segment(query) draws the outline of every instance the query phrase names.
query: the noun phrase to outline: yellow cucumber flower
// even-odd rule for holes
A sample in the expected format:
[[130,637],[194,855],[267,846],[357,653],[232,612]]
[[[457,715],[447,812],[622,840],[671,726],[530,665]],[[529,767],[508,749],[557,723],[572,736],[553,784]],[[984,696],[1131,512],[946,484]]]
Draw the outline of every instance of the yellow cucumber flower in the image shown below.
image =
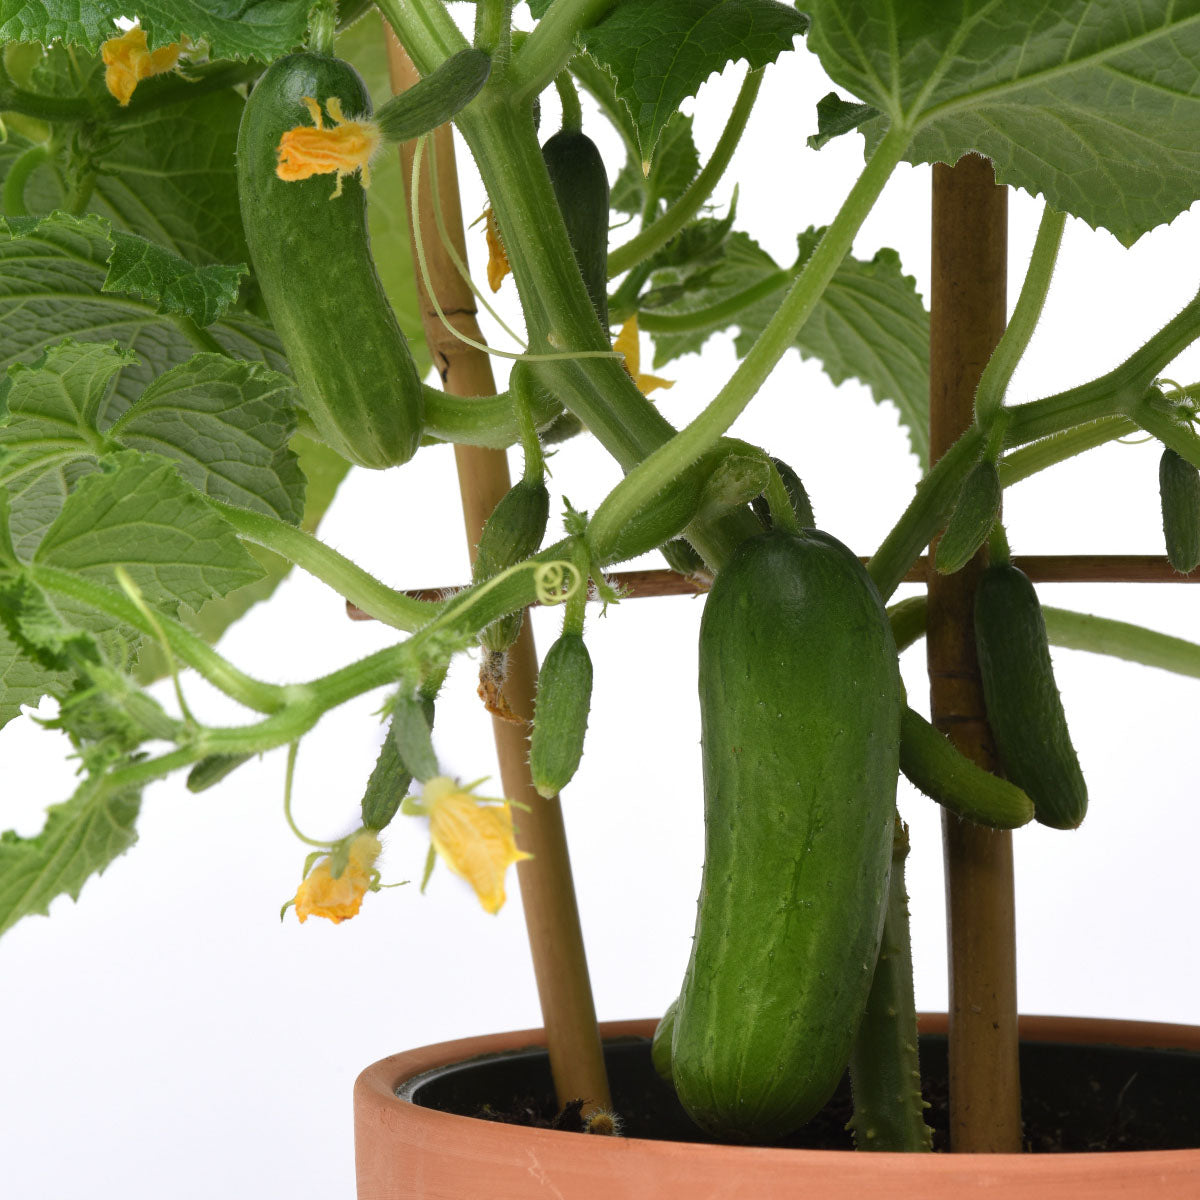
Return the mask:
[[341,195],[343,176],[359,171],[364,188],[370,184],[369,162],[381,143],[379,127],[371,120],[346,119],[339,97],[333,96],[325,100],[325,109],[334,125],[325,126],[320,104],[312,97],[301,98],[313,121],[313,126],[298,126],[284,132],[277,149],[278,159],[276,174],[279,179],[289,182],[306,179],[317,174],[336,173],[337,181],[331,199]]
[[644,396],[656,389],[673,387],[673,382],[650,374],[643,374],[640,369],[640,353],[637,317],[635,313],[622,326],[613,344],[613,349],[623,356],[625,369]]
[[485,212],[485,233],[488,252],[487,275],[489,286],[493,293],[498,291],[504,278],[510,273],[510,264],[494,218],[493,210],[489,207]]
[[116,98],[122,107],[127,106],[140,80],[174,70],[185,47],[183,43],[171,43],[152,52],[148,50],[146,36],[140,25],[135,25],[124,34],[106,41],[101,45],[101,56],[106,68],[105,83],[110,94]]
[[471,791],[480,781],[465,785],[443,775],[425,782],[420,800],[406,800],[405,812],[428,815],[433,848],[452,871],[470,883],[484,909],[493,915],[499,911],[506,899],[504,880],[510,864],[533,856],[516,848],[510,802],[476,795]]
[[357,915],[365,892],[378,883],[378,873],[373,866],[383,848],[375,833],[364,829],[352,837],[346,850],[346,861],[339,875],[333,875],[333,854],[321,858],[301,883],[294,900],[297,916],[302,924],[310,916],[325,917],[336,924]]

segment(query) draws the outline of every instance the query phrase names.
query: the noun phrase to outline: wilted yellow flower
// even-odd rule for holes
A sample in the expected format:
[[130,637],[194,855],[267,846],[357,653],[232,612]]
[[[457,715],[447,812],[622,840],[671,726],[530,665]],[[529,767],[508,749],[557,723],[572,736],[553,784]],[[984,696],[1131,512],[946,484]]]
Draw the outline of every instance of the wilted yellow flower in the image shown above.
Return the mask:
[[625,369],[644,396],[659,388],[671,388],[674,382],[649,374],[645,374],[640,371],[640,353],[637,317],[635,313],[622,326],[613,344],[613,349],[623,355]]
[[498,291],[504,278],[510,273],[510,264],[494,218],[493,210],[489,207],[485,212],[485,232],[488,251],[487,276],[489,285],[493,292]]
[[364,895],[379,878],[373,866],[383,847],[374,832],[363,829],[350,841],[345,865],[340,875],[334,877],[332,856],[324,856],[306,876],[297,891],[294,903],[300,923],[313,915],[328,918],[336,924],[357,914]]
[[140,80],[174,70],[185,47],[180,43],[173,43],[150,52],[147,47],[147,39],[140,25],[135,25],[123,35],[108,40],[101,45],[101,56],[106,68],[105,81],[107,89],[118,101],[121,106],[127,106]]
[[451,778],[440,776],[425,782],[420,802],[406,801],[406,812],[428,814],[433,847],[451,870],[470,883],[484,909],[493,914],[499,911],[506,899],[504,880],[509,865],[532,856],[516,847],[510,803],[506,800],[472,795],[474,784],[464,785]]
[[333,123],[330,127],[325,126],[320,104],[312,97],[302,97],[313,121],[313,126],[298,126],[284,132],[278,147],[277,178],[288,182],[306,179],[317,174],[336,173],[337,181],[331,199],[341,194],[343,176],[359,170],[364,188],[370,185],[369,161],[380,145],[381,135],[378,127],[373,121],[346,119],[339,97],[333,96],[325,100],[325,108]]

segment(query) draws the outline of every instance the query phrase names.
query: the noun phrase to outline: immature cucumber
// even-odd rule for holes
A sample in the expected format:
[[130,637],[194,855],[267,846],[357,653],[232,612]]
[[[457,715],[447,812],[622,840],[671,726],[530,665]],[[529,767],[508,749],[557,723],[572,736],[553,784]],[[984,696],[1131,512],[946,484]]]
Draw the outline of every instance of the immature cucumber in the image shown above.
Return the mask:
[[406,141],[429,132],[450,120],[478,94],[489,76],[491,63],[489,55],[481,49],[467,48],[450,57],[431,73],[381,106],[374,117],[384,137],[390,141]]
[[1037,821],[1055,828],[1070,829],[1081,824],[1087,809],[1087,788],[1069,734],[1059,692],[1054,679],[1045,625],[1035,590],[1026,576],[1012,564],[997,564],[984,570],[976,595],[974,618],[976,642],[988,720],[1007,776],[1031,797]]
[[531,732],[529,762],[532,782],[540,795],[550,799],[558,794],[575,774],[581,758],[590,706],[593,674],[591,658],[580,634],[566,632],[550,647],[539,672],[533,727]]
[[1166,448],[1160,458],[1159,479],[1163,526],[1168,560],[1174,569],[1183,574],[1188,574],[1200,564],[1200,471],[1171,448]]
[[583,131],[563,129],[549,138],[542,148],[542,153],[583,281],[602,327],[608,329],[607,259],[608,250],[609,187],[606,169],[595,143]]
[[900,769],[913,785],[949,810],[978,824],[999,829],[1017,828],[1033,819],[1034,807],[1028,795],[1014,784],[987,771],[959,752],[951,741],[911,708],[905,706],[901,718]]
[[797,534],[775,530],[744,542],[717,575],[701,621],[699,667],[705,802],[705,864],[692,951],[679,1002],[672,1051],[673,1080],[683,1105],[700,1125],[723,1138],[760,1139],[780,1135],[803,1124],[825,1104],[843,1074],[868,993],[880,940],[891,860],[902,692],[894,643],[881,599],[857,558],[841,543],[816,529]]
[[942,574],[954,574],[967,564],[988,538],[1000,511],[1002,492],[999,476],[995,463],[990,460],[983,460],[976,465],[964,481],[956,506],[935,553],[935,569]]
[[[535,554],[540,547],[547,527],[549,510],[549,493],[543,481],[522,478],[502,497],[485,524],[480,537],[473,572],[473,582],[482,582]],[[523,614],[517,611],[489,625],[482,633],[480,639],[485,648],[493,652],[505,651],[515,641],[520,631]]]
[[341,193],[333,197],[334,180],[327,174],[287,182],[276,177],[277,149],[283,132],[312,122],[303,98],[315,99],[328,111],[327,100],[336,99],[348,119],[370,113],[370,100],[362,80],[347,62],[310,53],[298,53],[276,60],[253,88],[242,117],[238,141],[238,178],[241,212],[256,278],[311,420],[325,443],[352,462],[379,469],[407,461],[420,441],[423,403],[421,383],[408,346],[377,276],[369,248],[364,190],[356,176],[339,177]]

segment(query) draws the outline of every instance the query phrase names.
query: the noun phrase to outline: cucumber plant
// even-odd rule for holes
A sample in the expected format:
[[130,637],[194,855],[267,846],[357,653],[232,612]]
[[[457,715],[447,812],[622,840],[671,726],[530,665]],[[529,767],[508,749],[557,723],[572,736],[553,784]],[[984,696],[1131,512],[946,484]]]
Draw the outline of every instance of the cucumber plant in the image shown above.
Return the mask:
[[[755,1143],[785,1137],[815,1117],[849,1068],[860,1149],[928,1150],[917,1071],[899,774],[956,820],[1007,831],[1030,822],[1070,830],[1084,821],[1088,794],[1052,671],[1050,639],[1196,674],[1193,655],[1148,630],[1042,609],[1033,583],[1010,558],[1001,499],[1019,481],[1140,429],[1162,444],[1163,533],[1177,573],[1200,562],[1198,390],[1163,375],[1200,334],[1198,298],[1114,366],[1018,400],[1012,382],[1043,310],[1068,214],[1130,245],[1200,197],[1200,26],[1176,5],[1148,5],[1134,29],[1117,0],[1053,14],[1022,0],[903,7],[897,0],[749,0],[657,6],[611,0],[484,0],[451,9],[443,0],[315,0],[263,9],[159,0],[142,11],[107,0],[0,6],[0,721],[30,731],[29,706],[48,701],[40,721],[67,740],[81,778],[36,832],[0,836],[0,932],[84,885],[133,844],[144,789],[175,775],[202,801],[246,787],[258,756],[284,750],[286,823],[303,740],[330,711],[375,696],[374,756],[348,740],[330,816],[354,830],[311,845],[294,904],[299,915],[349,920],[414,837],[451,867],[489,913],[503,905],[509,865],[536,881],[555,867],[522,840],[567,783],[596,787],[584,737],[625,714],[605,707],[605,682],[658,667],[607,653],[609,632],[638,613],[608,569],[653,551],[708,595],[697,624],[704,865],[690,960],[653,1043],[653,1064],[708,1136]],[[851,252],[898,165],[953,162],[972,152],[991,159],[998,183],[1044,198],[1045,210],[1009,327],[981,373],[972,425],[930,462],[929,315],[896,251]],[[415,468],[448,446],[523,450],[525,471],[490,513],[466,587],[416,595],[390,585],[315,533],[340,481],[357,466],[411,501],[381,510],[371,535],[400,568],[413,564],[439,513],[403,491]],[[855,444],[748,444],[731,430],[792,349],[897,410],[921,478],[912,498],[871,500],[884,537],[864,568],[821,481],[859,470]],[[779,262],[740,225],[739,193],[723,183],[748,122],[788,126],[780,161],[800,152],[800,117],[760,98],[765,77],[836,85],[813,113],[808,167],[833,138],[863,135],[866,164],[827,225],[794,219],[795,259]],[[897,662],[932,612],[913,597],[884,608],[905,576],[922,568],[979,579],[971,628],[1004,779],[968,760],[905,698]],[[439,300],[439,270],[469,273],[450,236],[457,203],[429,131],[453,120],[487,200],[494,280],[518,306],[506,387],[449,386],[457,348],[477,345]],[[330,668],[315,630],[297,631],[281,683],[215,642],[296,565],[395,639]],[[485,754],[443,719],[470,656],[481,656],[484,701],[526,737],[529,810],[449,774]],[[504,659],[530,607],[558,605],[564,614],[528,715],[506,707]],[[701,159],[689,110],[710,75],[744,61],[746,74],[714,145]],[[653,344],[653,370],[680,370],[700,351],[706,370],[656,404],[638,340]],[[188,704],[193,672],[244,712],[226,725]],[[386,28],[422,78],[395,97],[382,69]],[[611,475],[580,466],[571,438],[597,446]]]

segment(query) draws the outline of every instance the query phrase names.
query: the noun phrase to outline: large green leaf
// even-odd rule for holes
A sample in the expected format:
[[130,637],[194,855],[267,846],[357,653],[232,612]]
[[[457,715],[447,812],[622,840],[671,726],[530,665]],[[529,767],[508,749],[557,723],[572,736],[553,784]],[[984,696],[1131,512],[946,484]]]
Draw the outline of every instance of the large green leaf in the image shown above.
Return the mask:
[[683,100],[695,94],[705,81],[731,61],[744,59],[753,67],[761,67],[775,60],[779,54],[792,48],[794,37],[805,32],[805,18],[792,6],[769,0],[654,0],[654,4],[634,1],[616,5],[603,20],[582,34],[587,51],[614,76],[616,92],[632,114],[644,156],[649,159],[660,134]]
[[23,838],[11,832],[0,833],[0,934],[26,915],[47,913],[50,900],[64,893],[76,900],[87,878],[102,871],[137,840],[134,826],[140,807],[140,790],[111,791],[102,779],[90,779],[81,784],[69,801],[50,807],[44,829],[33,838]]
[[207,42],[213,58],[257,58],[269,60],[299,45],[304,36],[313,0],[159,0],[138,0],[134,5],[115,0],[0,0],[0,43],[9,41],[50,43],[58,41],[96,51],[102,42],[120,33],[117,18],[137,16],[146,31],[151,48],[188,37],[194,42]]
[[[925,466],[928,456],[929,323],[927,314],[912,277],[904,275],[896,251],[883,248],[868,262],[846,257],[793,343],[804,358],[816,358],[835,384],[854,377],[868,386],[877,402],[895,402],[915,453]],[[645,301],[666,300],[646,312],[645,323],[656,343],[655,367],[681,354],[698,351],[713,332],[733,326],[740,328],[735,344],[739,356],[746,353],[774,313],[786,285],[812,253],[823,230],[810,229],[800,236],[797,262],[785,273],[746,233],[732,233],[712,245],[708,252],[688,260],[682,268],[658,270]],[[695,315],[774,280],[777,286],[759,300],[685,332],[654,331],[654,317]]]
[[[97,216],[73,217],[61,212],[45,218],[0,219],[0,326],[5,332],[0,348],[0,371],[15,362],[31,361],[66,334],[80,340],[115,341],[138,355],[141,363],[122,371],[100,422],[112,422],[143,390],[155,376],[189,358],[196,350],[213,348],[185,314],[161,313],[157,310],[171,299],[165,296],[153,302],[105,290],[114,243],[108,221]],[[263,361],[274,369],[287,370],[272,329],[249,313],[233,312],[212,324],[206,332],[218,345],[240,358]]]
[[913,134],[908,156],[913,162],[954,161],[972,149],[993,159],[998,179],[1041,195],[1055,208],[1111,230],[1125,245],[1184,210],[1200,195],[1200,0],[957,0],[812,0],[809,42],[832,79],[881,111],[886,121]]
[[22,705],[36,705],[43,695],[62,696],[71,683],[69,674],[48,669],[27,656],[12,638],[0,621],[0,729],[20,713]]

